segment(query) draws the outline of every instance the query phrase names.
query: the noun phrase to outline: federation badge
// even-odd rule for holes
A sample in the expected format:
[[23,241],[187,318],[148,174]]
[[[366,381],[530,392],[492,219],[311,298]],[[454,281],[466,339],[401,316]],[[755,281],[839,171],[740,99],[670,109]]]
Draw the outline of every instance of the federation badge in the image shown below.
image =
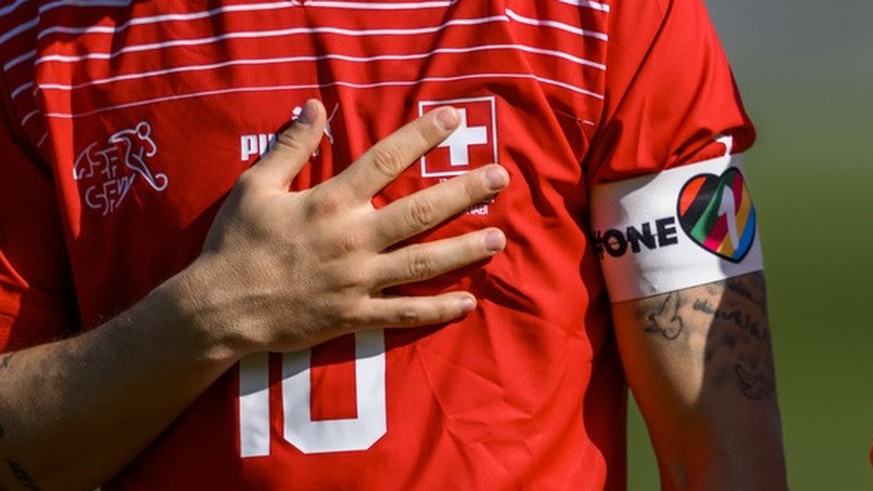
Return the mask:
[[84,185],[84,201],[89,208],[100,211],[105,217],[117,210],[138,178],[156,192],[163,192],[168,184],[168,178],[166,174],[151,171],[151,160],[156,156],[158,148],[151,134],[151,126],[144,121],[137,124],[135,128],[119,131],[109,137],[105,143],[93,142],[80,152],[74,164],[73,178]]

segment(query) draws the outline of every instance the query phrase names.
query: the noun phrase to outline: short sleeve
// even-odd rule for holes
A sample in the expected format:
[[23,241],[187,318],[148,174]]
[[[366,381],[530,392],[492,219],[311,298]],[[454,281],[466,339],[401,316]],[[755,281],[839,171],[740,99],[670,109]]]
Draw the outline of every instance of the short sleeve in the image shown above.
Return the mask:
[[74,329],[77,324],[64,237],[53,182],[46,166],[39,164],[38,157],[31,157],[21,139],[13,134],[14,128],[9,122],[8,112],[3,111],[0,127],[0,226],[0,352],[14,350],[60,338]]
[[731,136],[732,153],[742,152],[753,143],[755,136],[753,126],[743,108],[729,65],[702,0],[630,0],[611,3],[604,110],[586,159],[587,177],[591,185],[628,178],[723,155],[728,149],[716,140],[722,136]]

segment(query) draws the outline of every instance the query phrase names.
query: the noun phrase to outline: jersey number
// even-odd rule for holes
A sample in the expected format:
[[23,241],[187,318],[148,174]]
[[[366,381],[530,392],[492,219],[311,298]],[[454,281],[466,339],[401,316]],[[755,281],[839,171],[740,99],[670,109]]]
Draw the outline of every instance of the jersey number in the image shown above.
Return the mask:
[[[366,450],[387,432],[384,336],[383,330],[360,332],[355,335],[357,418],[312,421],[310,412],[311,402],[310,364],[311,350],[306,350],[282,355],[282,405],[284,417],[284,439],[302,452],[309,454],[331,452]],[[239,404],[240,451],[243,458],[270,455],[269,354],[263,353],[244,358],[240,363]]]

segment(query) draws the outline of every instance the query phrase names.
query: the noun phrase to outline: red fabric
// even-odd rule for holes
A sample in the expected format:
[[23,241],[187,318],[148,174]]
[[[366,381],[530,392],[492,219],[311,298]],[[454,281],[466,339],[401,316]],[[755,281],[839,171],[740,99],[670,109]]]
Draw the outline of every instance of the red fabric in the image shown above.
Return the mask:
[[[440,181],[441,173],[499,162],[512,174],[513,184],[493,201],[415,240],[434,240],[487,226],[501,227],[510,239],[506,252],[485,263],[392,293],[432,293],[467,287],[480,298],[480,307],[465,320],[437,328],[385,332],[383,355],[351,357],[351,338],[320,349],[304,382],[312,388],[310,401],[291,385],[294,357],[272,354],[263,371],[245,372],[268,382],[269,455],[240,457],[240,419],[253,411],[239,408],[240,376],[235,368],[212,386],[169,430],[103,490],[248,489],[625,489],[625,383],[613,336],[600,271],[586,228],[589,186],[695,160],[724,148],[712,142],[715,134],[733,133],[740,151],[751,143],[752,129],[741,109],[726,62],[700,2],[621,2],[612,5],[522,1],[469,1],[407,9],[396,0],[377,4],[397,9],[358,10],[363,4],[263,4],[260,11],[239,4],[220,12],[218,3],[133,2],[127,8],[45,2],[37,26],[0,43],[7,79],[10,118],[35,151],[50,157],[52,179],[3,181],[11,198],[41,195],[36,232],[29,232],[20,207],[0,210],[15,241],[2,243],[3,254],[34,248],[8,270],[2,289],[14,336],[31,328],[18,293],[33,285],[76,305],[87,328],[126,308],[195,258],[220,200],[268,140],[309,97],[321,98],[331,116],[329,137],[294,184],[308,187],[335,175],[377,141],[428,108],[449,102],[465,110],[472,132],[465,157],[439,146],[374,199],[378,207]],[[283,429],[297,423],[291,409],[304,407],[320,422],[365,415],[355,395],[370,404],[384,386],[386,431],[365,449],[305,453]],[[5,33],[35,17],[36,2],[27,2],[0,18]],[[372,387],[359,386],[357,375],[378,373],[363,362],[384,356],[384,374]],[[64,287],[68,257],[76,296]],[[340,443],[360,436],[354,431],[338,430]],[[88,34],[73,35],[54,28],[90,29]],[[9,66],[37,46],[36,57]],[[193,14],[185,20],[164,16],[170,14]]]
[[741,153],[752,145],[755,137],[754,128],[744,110],[725,55],[710,22],[703,2],[656,1],[652,2],[616,2],[610,19],[613,23],[608,55],[607,94],[603,120],[588,156],[589,166],[587,171],[593,183],[618,180],[683,164],[706,160],[725,153],[724,146],[714,142],[715,136],[733,135],[733,153]]
[[40,167],[34,166],[33,155],[28,155],[13,135],[7,122],[9,115],[3,115],[0,131],[0,218],[0,351],[10,351],[60,338],[76,327],[75,308],[72,299],[65,244],[59,217],[57,200],[51,178]]

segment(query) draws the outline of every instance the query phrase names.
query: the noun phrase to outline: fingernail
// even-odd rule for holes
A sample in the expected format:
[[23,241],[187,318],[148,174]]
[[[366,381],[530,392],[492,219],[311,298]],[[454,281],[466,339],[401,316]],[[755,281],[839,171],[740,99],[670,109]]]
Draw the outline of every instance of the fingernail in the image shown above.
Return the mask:
[[304,104],[301,112],[297,117],[296,122],[305,125],[311,124],[315,119],[317,115],[317,106],[315,100],[311,99]]
[[490,187],[490,189],[495,191],[504,188],[508,182],[508,173],[501,167],[494,166],[487,169],[486,174],[486,179]]
[[437,120],[441,127],[446,130],[454,130],[460,123],[460,117],[458,111],[451,107],[445,107],[440,109],[436,116],[437,116]]
[[459,302],[458,306],[459,310],[463,313],[467,313],[473,311],[476,306],[476,300],[472,297],[463,297]]
[[485,238],[485,245],[487,249],[492,252],[498,252],[504,249],[505,245],[505,237],[503,233],[499,231],[493,230],[486,233]]

